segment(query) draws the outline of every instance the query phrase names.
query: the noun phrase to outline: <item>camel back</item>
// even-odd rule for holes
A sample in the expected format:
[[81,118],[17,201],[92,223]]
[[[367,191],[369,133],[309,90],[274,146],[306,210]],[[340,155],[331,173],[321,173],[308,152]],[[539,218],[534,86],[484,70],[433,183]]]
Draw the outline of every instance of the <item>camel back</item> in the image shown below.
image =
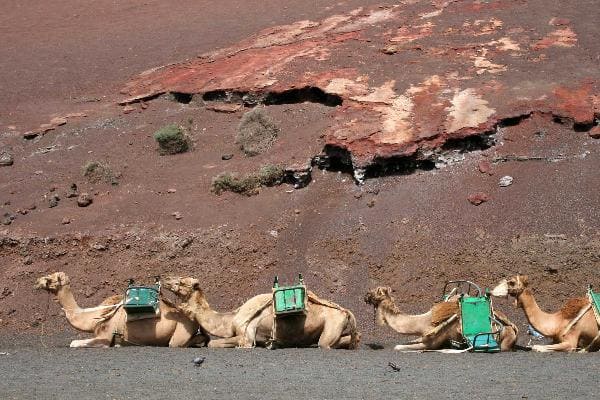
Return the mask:
[[307,290],[308,300],[309,302],[327,307],[341,310],[346,311],[346,309],[335,303],[321,298],[317,296],[313,291]]
[[576,317],[581,309],[586,306],[591,302],[586,298],[575,298],[573,299],[569,299],[565,305],[564,305],[560,311],[561,315],[566,319],[572,319]]
[[431,316],[432,325],[436,326],[440,324],[459,312],[459,304],[455,301],[448,301],[435,304],[432,308],[432,318]]

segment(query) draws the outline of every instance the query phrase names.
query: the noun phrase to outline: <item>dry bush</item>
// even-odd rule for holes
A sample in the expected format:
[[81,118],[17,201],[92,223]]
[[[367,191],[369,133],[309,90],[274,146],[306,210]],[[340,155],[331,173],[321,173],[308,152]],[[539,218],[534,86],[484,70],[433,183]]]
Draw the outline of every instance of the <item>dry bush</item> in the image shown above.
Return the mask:
[[263,153],[271,147],[279,134],[280,130],[267,115],[263,108],[256,107],[252,110],[244,114],[237,129],[236,143],[240,145],[241,150],[248,156],[254,156]]

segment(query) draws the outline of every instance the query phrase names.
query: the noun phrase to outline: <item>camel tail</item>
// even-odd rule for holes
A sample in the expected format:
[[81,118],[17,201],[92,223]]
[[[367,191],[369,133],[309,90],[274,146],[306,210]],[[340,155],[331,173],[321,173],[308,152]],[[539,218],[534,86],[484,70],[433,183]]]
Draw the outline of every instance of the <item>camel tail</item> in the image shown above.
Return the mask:
[[345,310],[347,317],[348,325],[350,333],[351,338],[348,349],[357,349],[359,345],[360,339],[360,335],[357,328],[357,324],[356,319],[353,313],[349,310]]

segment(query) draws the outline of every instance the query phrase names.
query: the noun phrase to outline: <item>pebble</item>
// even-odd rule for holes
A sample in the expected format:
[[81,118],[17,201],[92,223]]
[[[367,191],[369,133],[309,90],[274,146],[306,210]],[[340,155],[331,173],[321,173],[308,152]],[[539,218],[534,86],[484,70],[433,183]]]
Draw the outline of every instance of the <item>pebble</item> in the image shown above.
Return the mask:
[[82,193],[78,196],[77,203],[79,207],[86,207],[92,204],[93,200],[92,196],[87,193]]
[[175,217],[176,220],[178,220],[182,219],[182,214],[179,212],[173,212],[171,215]]
[[467,200],[472,204],[477,206],[481,204],[490,200],[490,196],[485,193],[481,192],[477,192],[472,194],[467,197]]
[[502,187],[506,187],[512,185],[513,181],[513,177],[507,175],[500,178],[499,182],[499,186]]
[[9,153],[5,151],[0,153],[0,166],[9,166],[13,165],[14,160],[13,156]]

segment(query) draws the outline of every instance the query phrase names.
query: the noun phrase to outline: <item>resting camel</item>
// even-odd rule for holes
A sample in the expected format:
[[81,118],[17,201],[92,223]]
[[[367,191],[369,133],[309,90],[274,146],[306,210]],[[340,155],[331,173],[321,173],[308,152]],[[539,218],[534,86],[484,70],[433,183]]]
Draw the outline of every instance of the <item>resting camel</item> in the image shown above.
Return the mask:
[[71,342],[70,347],[108,347],[115,343],[115,332],[124,344],[178,347],[198,346],[206,343],[209,339],[203,334],[197,334],[199,326],[173,307],[161,301],[160,306],[160,317],[126,322],[126,311],[121,307],[123,296],[117,295],[108,298],[102,302],[100,306],[89,308],[80,308],[75,300],[71,290],[69,277],[63,272],[57,272],[40,278],[36,281],[35,288],[45,290],[56,296],[55,300],[60,304],[70,325],[79,331],[94,333],[95,337],[91,339],[75,340]]
[[163,287],[175,294],[181,302],[177,307],[181,311],[190,319],[196,322],[209,334],[219,338],[210,340],[208,347],[225,348],[238,347],[243,337],[248,322],[257,315],[265,308],[269,306],[272,299],[272,294],[262,294],[255,296],[247,301],[239,308],[230,312],[218,312],[212,309],[197,279],[193,278],[168,277],[163,282]]
[[[224,339],[210,341],[209,346],[218,347],[251,347],[257,344],[266,345],[272,338],[273,327],[272,294],[263,294],[255,296],[233,312],[220,313],[211,309],[197,279],[191,278],[168,278],[164,283],[164,287],[175,293],[183,302],[178,307],[197,322],[209,333]],[[324,300],[309,292],[309,298],[306,315],[288,317],[276,323],[276,345],[284,347],[292,346],[297,347],[317,344],[323,348],[341,347],[356,348],[359,338],[354,317],[351,312]],[[348,330],[349,335],[343,335],[344,330]]]
[[[403,314],[397,307],[391,294],[392,290],[388,287],[378,287],[369,291],[364,297],[364,301],[376,308],[376,321],[380,326],[387,325],[396,332],[407,335],[419,335],[418,339],[408,344],[395,346],[395,350],[407,351],[414,350],[436,350],[449,347],[451,341],[462,342],[460,317],[458,318],[459,308],[456,295],[451,301],[437,303],[426,313],[415,315]],[[503,313],[494,309],[494,316],[504,325],[500,335],[500,344],[502,352],[511,350],[516,342],[518,331],[517,327],[507,319]]]
[[540,352],[551,352],[555,351],[568,352],[575,351],[578,347],[590,350],[597,350],[596,346],[589,347],[599,333],[598,325],[591,307],[590,301],[586,298],[570,298],[561,309],[554,313],[546,313],[540,309],[533,295],[532,291],[528,286],[528,277],[524,275],[518,275],[503,280],[492,290],[492,295],[500,297],[507,296],[515,297],[515,306],[522,308],[530,325],[543,335],[552,339],[554,344],[548,345],[533,345],[532,350]]

